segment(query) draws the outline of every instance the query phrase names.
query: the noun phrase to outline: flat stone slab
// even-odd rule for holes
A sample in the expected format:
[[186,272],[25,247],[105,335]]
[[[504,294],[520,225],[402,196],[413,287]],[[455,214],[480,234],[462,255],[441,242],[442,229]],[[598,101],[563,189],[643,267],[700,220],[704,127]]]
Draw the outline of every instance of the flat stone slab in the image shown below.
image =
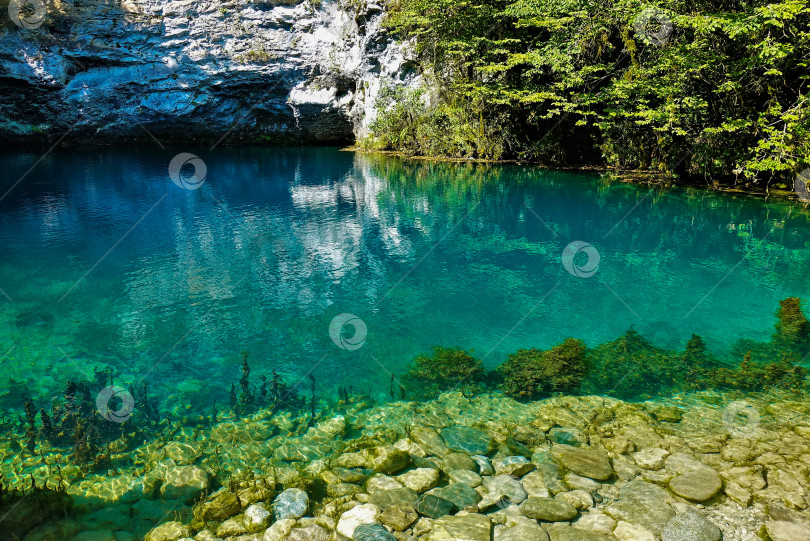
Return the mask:
[[474,489],[468,485],[463,483],[455,483],[446,487],[434,489],[430,492],[431,494],[445,499],[452,502],[458,509],[463,509],[467,507],[473,506],[480,502],[482,498],[480,494]]
[[413,508],[420,496],[413,490],[409,488],[396,488],[398,489],[386,490],[374,493],[369,498],[369,503],[377,506],[380,510],[385,511],[392,507],[401,506],[409,506]]
[[420,514],[430,518],[437,519],[443,516],[452,514],[457,508],[451,501],[436,495],[426,494],[416,503],[416,511]]
[[560,522],[569,521],[576,517],[578,513],[576,509],[570,504],[566,502],[550,498],[528,497],[520,506],[520,510],[523,515],[531,519],[540,520],[547,522]]
[[600,481],[605,481],[611,478],[613,474],[613,469],[608,456],[604,451],[588,448],[582,448],[565,445],[555,445],[551,451],[551,455],[555,462],[581,476]]
[[707,501],[716,495],[722,488],[722,482],[719,476],[712,471],[693,471],[676,477],[671,480],[669,484],[670,489],[679,496],[693,501],[700,502]]
[[433,523],[431,530],[427,538],[430,541],[491,541],[491,523],[490,518],[479,514],[470,514],[462,516],[445,516],[438,519]]
[[722,531],[714,524],[702,515],[696,512],[690,511],[673,518],[664,528],[661,535],[662,541],[721,541],[722,537]]
[[465,453],[469,455],[487,455],[493,451],[495,446],[494,440],[484,431],[469,427],[461,426],[452,426],[442,430],[441,435],[447,447],[452,450]]

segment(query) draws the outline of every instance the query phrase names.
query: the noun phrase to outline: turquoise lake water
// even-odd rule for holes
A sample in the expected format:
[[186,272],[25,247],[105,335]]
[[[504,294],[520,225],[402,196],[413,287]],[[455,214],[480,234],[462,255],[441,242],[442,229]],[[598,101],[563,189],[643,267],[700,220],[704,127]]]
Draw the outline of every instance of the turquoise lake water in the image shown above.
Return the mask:
[[[251,378],[277,371],[287,380],[309,390],[311,373],[320,394],[335,394],[338,385],[387,396],[392,374],[400,375],[413,357],[437,345],[464,347],[493,367],[519,348],[551,346],[572,335],[592,346],[614,339],[632,326],[660,347],[681,349],[692,332],[700,334],[715,353],[724,356],[737,339],[769,340],[779,299],[791,296],[810,298],[810,214],[798,204],[691,189],[664,189],[609,182],[599,174],[552,171],[531,167],[430,164],[356,154],[329,148],[285,149],[243,148],[228,149],[56,149],[37,165],[42,151],[16,151],[0,155],[0,365],[0,410],[18,409],[28,395],[43,403],[60,394],[68,378],[91,378],[94,369],[113,369],[115,383],[124,386],[145,381],[164,409],[205,408],[228,402],[230,385],[239,381],[242,350],[250,352]],[[193,152],[205,162],[208,174],[199,189],[187,190],[170,181],[167,167],[177,152]]]

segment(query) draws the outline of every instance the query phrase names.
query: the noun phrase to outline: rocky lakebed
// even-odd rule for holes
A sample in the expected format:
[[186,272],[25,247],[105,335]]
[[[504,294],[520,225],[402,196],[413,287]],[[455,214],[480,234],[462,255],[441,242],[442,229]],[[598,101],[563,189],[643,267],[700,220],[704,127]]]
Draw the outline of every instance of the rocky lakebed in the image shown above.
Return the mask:
[[[810,401],[804,394],[734,395],[706,391],[636,404],[605,397],[558,397],[522,404],[494,393],[470,397],[450,392],[433,401],[372,404],[357,400],[320,413],[314,423],[285,414],[261,412],[245,419],[224,419],[204,429],[180,428],[160,441],[118,451],[111,463],[127,458],[135,466],[87,475],[70,466],[59,470],[74,505],[65,517],[35,516],[43,511],[24,498],[10,511],[6,521],[17,538],[32,541],[71,539],[77,541],[211,541],[222,539],[245,541],[548,541],[810,541]],[[13,471],[38,476],[47,470],[38,457],[12,459],[9,452],[2,464],[6,479],[15,479]],[[55,453],[45,458],[49,466],[64,458]]]

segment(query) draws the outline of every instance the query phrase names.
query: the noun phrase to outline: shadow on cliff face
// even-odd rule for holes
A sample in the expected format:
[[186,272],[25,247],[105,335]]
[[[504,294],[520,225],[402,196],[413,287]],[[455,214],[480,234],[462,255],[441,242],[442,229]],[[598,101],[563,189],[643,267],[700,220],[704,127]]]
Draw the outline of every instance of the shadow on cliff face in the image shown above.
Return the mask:
[[397,76],[403,62],[380,66],[393,43],[379,29],[380,12],[369,15],[361,28],[346,13],[305,3],[264,2],[232,7],[210,4],[191,5],[173,0],[152,4],[94,1],[73,4],[54,0],[0,0],[4,16],[0,25],[0,139],[8,141],[52,141],[68,132],[68,141],[171,143],[249,142],[342,144],[354,141],[357,118],[362,120],[368,79],[378,80],[387,71]]

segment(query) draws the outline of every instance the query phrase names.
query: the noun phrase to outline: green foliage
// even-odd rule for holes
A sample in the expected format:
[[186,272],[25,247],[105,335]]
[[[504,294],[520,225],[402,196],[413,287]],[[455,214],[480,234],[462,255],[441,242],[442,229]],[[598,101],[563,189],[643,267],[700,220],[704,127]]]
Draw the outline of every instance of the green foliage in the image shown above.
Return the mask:
[[431,356],[421,355],[416,357],[401,380],[402,387],[406,396],[411,399],[425,399],[434,398],[444,391],[449,390],[460,390],[467,393],[474,393],[482,390],[486,375],[486,371],[481,360],[460,349],[455,348],[435,347]]
[[[639,0],[483,0],[474,4],[449,0],[396,0],[390,4],[387,25],[403,38],[414,40],[413,57],[435,94],[431,108],[414,104],[412,124],[406,123],[408,105],[387,110],[373,129],[373,145],[417,154],[484,158],[505,157],[538,160],[556,164],[591,163],[731,181],[792,184],[794,174],[810,165],[810,113],[807,96],[810,50],[810,5],[800,0],[729,3],[716,0],[664,0],[654,11]],[[672,30],[659,42],[649,36],[661,25]]]
[[535,399],[543,395],[554,392],[572,393],[577,391],[587,371],[586,347],[581,340],[569,338],[562,343],[547,351],[535,349],[522,349],[511,355],[498,371],[503,378],[502,388],[506,395],[517,398]]
[[502,157],[506,144],[504,140],[507,134],[494,125],[484,121],[480,113],[461,100],[451,101],[441,101],[435,106],[430,106],[428,97],[423,89],[413,89],[387,84],[380,89],[375,106],[380,113],[370,126],[372,137],[361,143],[365,148],[394,149],[408,155],[427,155],[460,158],[472,156],[494,159]]

